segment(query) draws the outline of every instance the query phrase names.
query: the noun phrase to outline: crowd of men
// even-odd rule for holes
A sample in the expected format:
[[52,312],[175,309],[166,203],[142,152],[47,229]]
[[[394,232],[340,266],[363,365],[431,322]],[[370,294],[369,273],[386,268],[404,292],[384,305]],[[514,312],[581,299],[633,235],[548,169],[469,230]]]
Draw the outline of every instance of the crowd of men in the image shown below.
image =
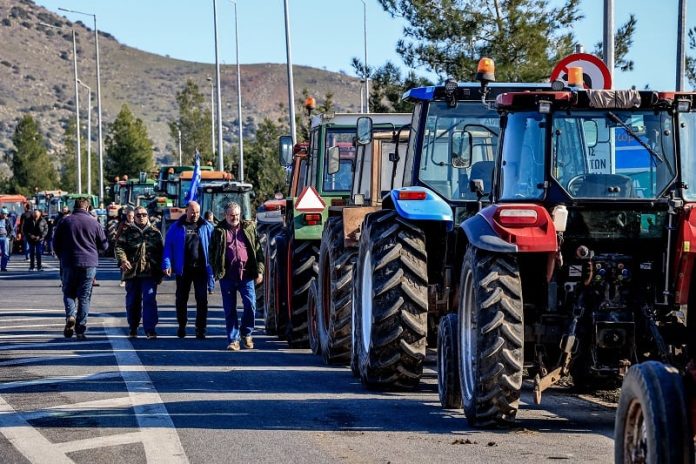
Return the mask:
[[[255,315],[255,284],[262,282],[264,258],[253,221],[241,221],[241,206],[234,202],[225,207],[225,218],[215,225],[210,217],[202,218],[199,204],[192,200],[187,206],[185,215],[170,226],[165,238],[150,221],[147,209],[139,206],[125,213],[117,234],[115,256],[122,274],[121,281],[126,290],[125,307],[130,337],[136,338],[141,321],[147,339],[156,339],[158,318],[157,290],[164,278],[174,276],[176,281],[176,297],[177,337],[184,338],[187,334],[189,294],[193,286],[196,303],[195,338],[204,340],[207,334],[208,294],[213,292],[215,280],[219,282],[225,316],[227,351],[238,351],[243,347],[252,350]],[[92,292],[95,282],[99,256],[109,248],[103,227],[91,216],[88,199],[78,199],[72,212],[65,210],[55,223],[49,240],[49,226],[39,210],[32,211],[29,205],[19,221],[25,243],[23,250],[31,270],[43,271],[42,258],[44,243],[48,242],[52,252],[59,258],[65,317],[64,337],[85,339]],[[0,268],[5,272],[11,253],[11,240],[16,237],[15,223],[6,210],[0,210]],[[244,309],[241,324],[237,314],[237,292],[241,297]]]

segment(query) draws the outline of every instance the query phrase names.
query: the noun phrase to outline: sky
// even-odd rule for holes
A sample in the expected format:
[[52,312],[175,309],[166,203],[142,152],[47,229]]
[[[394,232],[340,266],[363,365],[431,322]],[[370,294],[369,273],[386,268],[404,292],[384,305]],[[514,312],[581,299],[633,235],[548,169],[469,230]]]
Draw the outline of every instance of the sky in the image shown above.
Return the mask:
[[[321,0],[289,0],[292,62],[296,65],[306,65],[355,75],[350,64],[353,56],[364,60],[365,47],[363,25],[365,6],[367,21],[367,63],[378,67],[389,60],[405,70],[405,66],[395,50],[397,41],[402,37],[404,21],[387,15],[376,0]],[[99,29],[111,33],[122,43],[150,52],[185,60],[211,63],[215,62],[213,0],[36,0],[37,3],[74,21],[81,20],[91,27],[93,18],[59,11],[59,7],[96,14]],[[677,0],[615,0],[615,27],[622,25],[632,12],[638,20],[634,43],[628,56],[635,62],[634,72],[614,72],[614,88],[645,87],[662,90],[675,89],[676,78]],[[286,63],[286,56],[283,0],[237,0],[239,31],[239,60],[241,64],[260,63]],[[584,16],[573,28],[578,41],[589,53],[602,38],[603,0],[581,0],[580,9]],[[234,3],[230,0],[217,0],[220,63],[235,64]],[[693,2],[687,14],[687,29],[696,26],[696,6]],[[418,74],[428,76],[425,70],[415,69]],[[556,5],[562,0],[551,0]]]

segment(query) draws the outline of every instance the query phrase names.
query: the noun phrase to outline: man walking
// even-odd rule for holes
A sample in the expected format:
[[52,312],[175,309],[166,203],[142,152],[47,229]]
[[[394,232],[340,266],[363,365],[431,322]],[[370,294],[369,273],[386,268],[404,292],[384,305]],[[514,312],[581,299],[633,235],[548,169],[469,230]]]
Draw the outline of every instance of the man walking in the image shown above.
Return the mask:
[[19,232],[20,236],[21,235],[23,250],[25,257],[25,261],[28,261],[30,253],[29,248],[29,244],[26,236],[23,231],[25,223],[33,217],[33,214],[31,210],[31,204],[26,202],[24,206],[25,210],[20,217]]
[[30,259],[30,264],[29,271],[34,271],[36,262],[36,270],[43,271],[42,264],[43,242],[48,233],[48,225],[38,208],[33,211],[32,217],[24,221],[22,232],[29,247]]
[[126,283],[126,306],[127,318],[130,329],[129,336],[133,338],[137,337],[137,331],[142,315],[143,327],[148,339],[155,339],[157,335],[155,330],[158,320],[158,311],[156,298],[158,285],[161,281],[162,275],[161,267],[162,263],[163,245],[162,236],[158,229],[150,224],[147,210],[141,206],[137,206],[134,212],[134,223],[125,225],[115,246],[115,255],[123,273],[122,278]]
[[213,226],[200,217],[200,206],[196,201],[192,201],[187,204],[186,214],[173,224],[167,232],[165,240],[162,268],[166,276],[176,275],[176,309],[178,326],[177,337],[182,338],[186,337],[187,307],[190,290],[193,283],[197,309],[196,314],[196,339],[205,339],[208,308],[207,293],[208,277],[211,273],[208,257],[208,249]]
[[85,339],[85,333],[90,304],[93,280],[97,271],[99,251],[106,251],[108,244],[103,228],[88,212],[89,202],[86,198],[80,198],[75,201],[73,213],[64,217],[57,226],[54,238],[54,250],[59,257],[62,268],[62,285],[63,297],[66,314],[66,324],[64,330],[64,336],[69,339],[75,332],[78,339]]
[[[215,278],[219,279],[225,316],[228,351],[240,351],[240,336],[244,347],[250,349],[254,347],[252,336],[255,319],[255,285],[262,282],[265,261],[254,223],[250,221],[241,221],[241,206],[236,203],[229,203],[225,209],[225,219],[218,224],[212,235],[210,254],[211,265]],[[244,309],[240,328],[237,312],[237,291],[242,299]]]
[[0,211],[0,272],[7,272],[7,266],[9,262],[12,251],[12,240],[14,236],[14,221],[10,216],[7,208],[3,207]]

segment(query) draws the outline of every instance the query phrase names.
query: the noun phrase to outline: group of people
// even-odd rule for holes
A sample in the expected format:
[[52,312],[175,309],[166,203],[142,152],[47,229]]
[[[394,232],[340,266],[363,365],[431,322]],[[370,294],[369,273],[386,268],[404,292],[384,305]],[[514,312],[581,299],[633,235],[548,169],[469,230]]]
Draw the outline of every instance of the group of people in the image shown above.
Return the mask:
[[[126,289],[126,310],[130,337],[137,337],[141,320],[147,339],[157,338],[156,328],[158,321],[157,288],[164,278],[174,275],[176,280],[176,314],[178,326],[177,337],[183,338],[187,336],[188,313],[187,308],[190,291],[193,286],[196,303],[195,334],[197,339],[205,339],[207,331],[208,295],[215,280],[219,280],[224,309],[228,351],[238,351],[243,346],[249,349],[254,347],[253,338],[255,307],[255,283],[260,283],[263,275],[264,258],[253,221],[241,221],[241,206],[234,202],[225,207],[225,218],[216,225],[200,216],[200,204],[192,200],[187,206],[185,214],[169,227],[164,241],[159,230],[150,223],[147,211],[143,206],[134,208],[132,222],[125,221],[116,241],[115,254]],[[244,310],[240,325],[236,309],[236,292],[241,294]],[[66,332],[71,324],[70,315],[66,305]],[[80,316],[76,320],[79,327]]]

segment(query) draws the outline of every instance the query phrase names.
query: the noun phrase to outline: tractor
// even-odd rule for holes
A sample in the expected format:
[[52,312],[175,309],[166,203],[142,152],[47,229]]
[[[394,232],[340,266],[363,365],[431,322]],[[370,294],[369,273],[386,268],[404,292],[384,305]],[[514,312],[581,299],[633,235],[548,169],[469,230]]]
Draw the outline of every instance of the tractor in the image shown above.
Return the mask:
[[[383,197],[381,209],[367,215],[362,223],[355,267],[353,294],[352,368],[368,388],[414,388],[420,383],[427,345],[434,346],[440,333],[438,323],[456,305],[458,274],[466,246],[463,234],[457,232],[455,225],[476,214],[487,201],[486,194],[490,190],[495,154],[500,128],[499,117],[493,106],[495,96],[514,90],[530,91],[548,89],[550,84],[493,84],[492,60],[482,59],[479,65],[480,82],[463,84],[450,79],[443,85],[410,89],[403,98],[415,105],[406,149],[398,151],[395,156],[403,159],[403,169],[393,169],[387,179],[396,186]],[[471,191],[471,181],[477,181],[478,190]]]
[[693,95],[635,90],[584,90],[581,72],[570,71],[570,88],[557,81],[550,91],[512,92],[497,96],[501,129],[490,189],[481,187],[485,179],[473,179],[472,189],[489,193],[491,203],[458,227],[466,247],[461,264],[456,311],[446,316],[450,327],[441,345],[451,347],[442,373],[438,372],[440,394],[455,403],[459,397],[469,424],[479,426],[511,424],[517,413],[524,369],[534,380],[534,401],[540,403],[543,391],[570,374],[576,389],[586,390],[617,386],[633,364],[653,360],[685,366],[688,336],[686,328],[695,297],[690,292],[694,259],[691,248],[695,219],[690,202],[696,199],[689,186],[695,171],[686,154],[694,140]]
[[[362,117],[357,120],[356,153],[354,164],[354,175],[350,194],[345,205],[330,206],[328,219],[324,229],[320,247],[318,280],[310,290],[308,307],[309,315],[309,343],[312,351],[321,355],[326,364],[347,364],[351,359],[352,302],[353,270],[361,226],[365,216],[381,208],[383,192],[400,186],[401,178],[395,179],[392,175],[395,170],[403,170],[403,158],[397,158],[398,144],[406,145],[409,133],[408,129],[411,119],[411,114],[380,114],[380,128],[374,128],[375,116]],[[328,153],[329,172],[336,170],[340,161],[338,149]]]

